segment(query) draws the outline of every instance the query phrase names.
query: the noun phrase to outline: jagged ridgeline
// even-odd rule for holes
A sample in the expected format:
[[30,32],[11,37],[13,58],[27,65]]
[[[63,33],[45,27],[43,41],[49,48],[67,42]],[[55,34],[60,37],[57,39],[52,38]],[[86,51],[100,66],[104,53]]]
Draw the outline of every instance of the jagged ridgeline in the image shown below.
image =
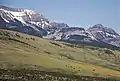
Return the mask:
[[120,49],[120,35],[116,33],[113,29],[102,26],[104,25],[98,24],[94,25],[94,26],[87,29],[86,29],[79,27],[70,27],[66,24],[64,23],[60,23],[52,22],[50,21],[41,14],[35,11],[27,9],[22,9],[12,8],[4,6],[0,6],[0,28],[8,29],[17,31],[28,34],[53,40],[59,40],[73,42],[86,43],[90,45],[94,45],[103,47],[107,47]]
[[113,29],[106,27],[105,27],[101,24],[97,24],[87,29],[86,29],[79,27],[69,27],[67,24],[63,23],[52,22],[50,21],[41,14],[35,11],[27,9],[22,9],[12,8],[4,6],[0,6],[0,81],[55,81],[108,81],[120,81],[120,35],[113,30]]

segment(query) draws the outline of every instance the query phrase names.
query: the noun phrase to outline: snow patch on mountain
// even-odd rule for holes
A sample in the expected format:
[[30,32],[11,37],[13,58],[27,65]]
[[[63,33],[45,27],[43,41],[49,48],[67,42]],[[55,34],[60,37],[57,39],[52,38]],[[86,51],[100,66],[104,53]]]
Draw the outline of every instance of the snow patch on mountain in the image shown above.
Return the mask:
[[6,27],[5,28],[13,29],[20,32],[25,33],[32,35],[38,36],[53,40],[65,40],[81,42],[81,41],[86,43],[101,43],[99,42],[105,43],[119,47],[120,47],[120,35],[116,33],[113,29],[105,27],[101,24],[97,24],[90,28],[86,30],[86,29],[79,27],[69,27],[67,24],[63,23],[51,22],[46,18],[42,15],[35,11],[27,9],[23,9],[11,8],[3,6],[0,6],[0,28]]

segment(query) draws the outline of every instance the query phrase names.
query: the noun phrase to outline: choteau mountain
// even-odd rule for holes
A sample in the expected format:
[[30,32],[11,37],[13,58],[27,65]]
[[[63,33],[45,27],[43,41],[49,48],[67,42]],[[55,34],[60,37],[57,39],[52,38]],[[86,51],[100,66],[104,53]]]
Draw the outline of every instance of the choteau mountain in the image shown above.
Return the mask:
[[120,48],[120,35],[113,30],[113,29],[106,27],[105,27],[101,24],[97,24],[90,28],[86,29],[79,27],[69,27],[67,24],[63,23],[51,22],[41,14],[35,11],[26,9],[22,9],[12,8],[0,5],[0,28],[14,30],[14,31],[18,31],[24,33],[41,37],[53,40],[57,40],[68,41],[84,43],[95,45],[97,45],[109,47],[116,47]]

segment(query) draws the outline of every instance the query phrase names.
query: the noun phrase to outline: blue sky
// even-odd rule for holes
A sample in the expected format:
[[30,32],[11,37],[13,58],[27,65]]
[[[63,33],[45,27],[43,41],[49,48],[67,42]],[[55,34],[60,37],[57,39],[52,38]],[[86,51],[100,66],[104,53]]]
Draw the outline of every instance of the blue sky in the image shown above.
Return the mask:
[[120,32],[120,0],[0,0],[2,4],[13,7],[21,8],[25,8],[32,9],[37,11],[41,14],[42,14],[50,20],[54,21],[67,23],[68,25],[73,26],[77,26],[87,28],[96,24],[104,24],[102,25],[115,29],[119,34]]

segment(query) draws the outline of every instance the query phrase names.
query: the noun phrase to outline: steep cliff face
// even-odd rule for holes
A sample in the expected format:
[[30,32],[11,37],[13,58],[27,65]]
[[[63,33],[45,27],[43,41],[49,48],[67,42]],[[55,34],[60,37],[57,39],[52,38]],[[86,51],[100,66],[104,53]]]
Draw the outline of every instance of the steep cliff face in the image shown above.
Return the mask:
[[100,24],[96,24],[98,25],[94,25],[94,26],[89,28],[88,31],[89,32],[91,33],[93,37],[100,41],[104,42],[108,44],[115,45],[115,46],[120,47],[120,35],[113,30],[113,29],[105,27],[102,25]]
[[49,26],[49,21],[44,17],[38,13],[34,11],[25,9],[21,9],[11,8],[3,6],[0,6],[0,20],[1,24],[0,22],[0,27],[4,27],[8,29],[13,29],[24,33],[40,36],[40,37],[48,34],[47,33],[47,32],[44,28],[47,26]]
[[28,34],[37,36],[42,37],[53,40],[62,40],[82,42],[95,44],[96,43],[102,43],[100,42],[107,44],[113,45],[119,47],[120,47],[120,35],[116,33],[113,29],[102,26],[104,25],[98,24],[97,24],[90,28],[86,30],[86,29],[79,27],[70,27],[66,24],[65,23],[61,23],[51,22],[41,14],[35,11],[26,9],[22,9],[12,8],[4,6],[0,6],[0,28],[8,29],[17,31]]

